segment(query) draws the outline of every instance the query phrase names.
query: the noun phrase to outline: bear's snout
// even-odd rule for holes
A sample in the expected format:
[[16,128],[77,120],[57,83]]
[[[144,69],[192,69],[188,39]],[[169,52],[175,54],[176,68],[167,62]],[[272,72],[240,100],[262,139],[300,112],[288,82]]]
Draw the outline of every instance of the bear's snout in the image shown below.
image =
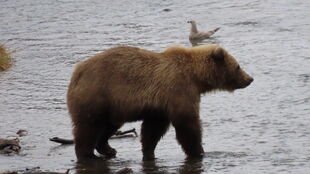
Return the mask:
[[251,76],[247,76],[249,77],[245,77],[241,79],[236,79],[232,85],[234,90],[236,89],[240,89],[245,88],[251,84],[254,80]]
[[248,81],[248,85],[249,85],[254,81],[253,77],[249,77]]
[[252,77],[248,77],[245,82],[245,85],[242,87],[246,87],[250,85],[254,80]]

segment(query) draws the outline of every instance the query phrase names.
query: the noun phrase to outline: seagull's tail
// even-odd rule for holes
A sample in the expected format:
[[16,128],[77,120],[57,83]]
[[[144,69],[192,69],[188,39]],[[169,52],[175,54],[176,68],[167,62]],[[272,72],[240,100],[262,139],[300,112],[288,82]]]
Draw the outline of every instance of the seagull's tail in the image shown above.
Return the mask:
[[218,31],[220,28],[220,27],[217,28],[213,30],[214,33]]
[[217,28],[208,32],[206,33],[208,33],[208,37],[212,35],[220,29],[220,27]]

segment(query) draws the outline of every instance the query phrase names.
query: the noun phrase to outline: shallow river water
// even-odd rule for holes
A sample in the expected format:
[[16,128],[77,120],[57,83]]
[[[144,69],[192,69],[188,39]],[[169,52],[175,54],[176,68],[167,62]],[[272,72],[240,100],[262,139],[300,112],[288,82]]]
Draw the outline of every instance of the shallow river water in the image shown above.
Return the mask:
[[[233,0],[220,1],[216,0],[155,1],[139,0],[135,1],[127,0],[112,1],[100,0],[42,0],[38,1],[28,0],[0,0],[0,42],[14,51],[15,65],[8,71],[0,73],[0,138],[15,137],[17,129],[27,129],[28,135],[20,138],[22,149],[20,155],[0,156],[0,171],[9,170],[23,171],[27,168],[61,172],[71,169],[71,173],[113,173],[125,167],[131,168],[134,173],[193,173],[244,174],[279,173],[306,174],[310,172],[310,13],[310,2],[301,0],[253,0],[249,1]],[[112,146],[118,150],[117,158],[105,161],[98,161],[82,166],[77,166],[73,146],[61,146],[49,141],[50,137],[72,138],[70,120],[68,116],[66,102],[66,90],[75,64],[97,53],[118,45],[129,45],[160,52],[172,45],[192,46],[188,40],[190,27],[186,20],[196,19],[199,30],[210,30],[218,27],[222,27],[213,37],[203,43],[219,43],[234,56],[245,70],[254,77],[254,81],[248,88],[231,93],[221,92],[206,94],[202,98],[200,115],[203,127],[203,145],[206,152],[205,158],[200,161],[187,161],[184,154],[175,139],[175,133],[172,127],[159,143],[155,152],[157,157],[155,161],[143,162],[139,138],[114,139],[110,141]],[[136,128],[139,132],[141,122],[125,124],[121,130]]]

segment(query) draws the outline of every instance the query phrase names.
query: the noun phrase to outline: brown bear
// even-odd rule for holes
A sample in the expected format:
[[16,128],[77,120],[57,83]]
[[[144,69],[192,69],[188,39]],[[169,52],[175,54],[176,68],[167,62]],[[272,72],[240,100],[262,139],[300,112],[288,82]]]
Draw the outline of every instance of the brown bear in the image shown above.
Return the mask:
[[141,137],[143,159],[153,159],[155,147],[168,128],[171,123],[175,128],[177,140],[188,157],[202,157],[203,153],[201,128],[199,114],[200,94],[215,90],[233,91],[237,89],[246,87],[254,80],[239,65],[235,58],[218,45],[208,45],[191,48],[171,47],[160,53],[145,50],[134,47],[122,46],[110,49],[78,64],[72,76],[67,95],[67,102],[73,125],[73,132],[77,159],[98,158],[94,153],[94,148],[99,153],[108,157],[115,156],[116,151],[108,145],[108,140],[124,123],[142,120]]

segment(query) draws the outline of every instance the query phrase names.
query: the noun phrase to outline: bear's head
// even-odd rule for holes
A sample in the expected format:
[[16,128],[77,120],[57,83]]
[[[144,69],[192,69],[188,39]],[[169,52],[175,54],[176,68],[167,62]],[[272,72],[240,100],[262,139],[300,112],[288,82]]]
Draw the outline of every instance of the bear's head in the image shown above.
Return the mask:
[[199,76],[202,81],[202,91],[221,90],[229,91],[231,92],[237,89],[244,88],[251,84],[254,79],[242,69],[236,59],[225,50],[217,45],[211,45],[209,46],[201,46],[193,50],[195,55],[191,55],[200,59],[201,71]]

